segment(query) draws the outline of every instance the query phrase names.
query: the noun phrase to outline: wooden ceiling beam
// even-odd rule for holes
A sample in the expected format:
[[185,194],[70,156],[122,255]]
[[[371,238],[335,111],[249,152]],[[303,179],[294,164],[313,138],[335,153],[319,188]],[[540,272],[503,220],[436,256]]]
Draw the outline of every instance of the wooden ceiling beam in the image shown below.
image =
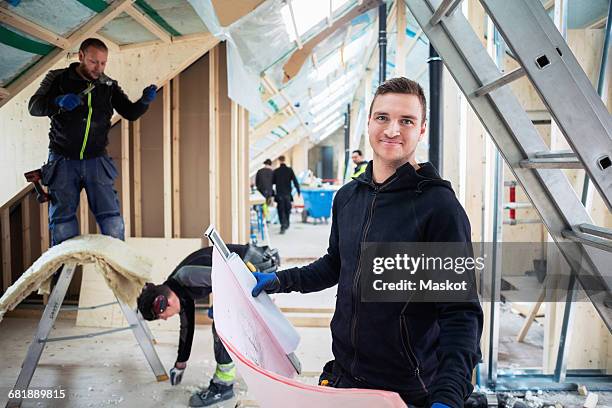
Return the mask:
[[250,143],[253,144],[260,140],[262,138],[268,135],[271,131],[280,126],[288,120],[288,119],[294,115],[286,109],[281,109],[273,115],[254,128],[250,136]]

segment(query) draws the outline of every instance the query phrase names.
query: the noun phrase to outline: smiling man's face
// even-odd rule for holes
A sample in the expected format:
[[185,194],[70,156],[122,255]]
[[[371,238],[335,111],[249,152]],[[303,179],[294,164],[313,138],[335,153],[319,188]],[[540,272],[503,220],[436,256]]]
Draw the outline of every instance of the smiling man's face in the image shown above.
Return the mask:
[[424,137],[426,125],[423,119],[423,109],[418,97],[412,94],[387,93],[377,96],[372,106],[372,112],[368,120],[368,128],[369,140],[374,153],[374,161],[385,167],[397,168],[408,162],[416,165],[415,153],[418,142]]

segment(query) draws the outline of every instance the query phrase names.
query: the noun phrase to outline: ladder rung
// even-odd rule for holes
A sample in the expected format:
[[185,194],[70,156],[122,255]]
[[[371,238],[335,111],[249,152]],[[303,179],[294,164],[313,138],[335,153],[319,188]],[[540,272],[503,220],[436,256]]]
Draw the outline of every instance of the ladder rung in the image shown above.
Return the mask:
[[527,208],[531,208],[534,206],[529,202],[509,202],[503,204],[504,209],[514,209]]
[[516,80],[522,77],[526,74],[525,70],[521,67],[519,67],[493,81],[479,88],[474,92],[474,96],[479,97],[487,94],[498,88]]
[[461,2],[463,0],[444,0],[432,16],[430,23],[432,26],[438,24],[442,18],[442,16],[448,16],[452,14]]
[[597,248],[606,251],[612,252],[612,240],[604,238],[598,236],[583,232],[579,232],[571,230],[567,230],[562,232],[563,237],[571,240],[577,242]]
[[527,112],[528,116],[533,124],[536,125],[541,125],[550,124],[551,122],[551,116],[549,111],[547,110],[528,110]]
[[578,225],[579,230],[582,232],[600,237],[605,239],[612,240],[612,229],[602,227],[594,225],[588,224],[582,224]]
[[550,158],[548,159],[557,158],[575,158],[577,157],[575,153],[571,150],[561,150],[557,151],[548,151],[538,152],[533,155],[537,158]]
[[503,224],[510,225],[533,224],[540,224],[543,222],[539,219],[508,219],[503,221]]
[[522,168],[552,169],[582,169],[583,167],[582,163],[576,158],[531,158],[533,159],[521,160],[518,165]]

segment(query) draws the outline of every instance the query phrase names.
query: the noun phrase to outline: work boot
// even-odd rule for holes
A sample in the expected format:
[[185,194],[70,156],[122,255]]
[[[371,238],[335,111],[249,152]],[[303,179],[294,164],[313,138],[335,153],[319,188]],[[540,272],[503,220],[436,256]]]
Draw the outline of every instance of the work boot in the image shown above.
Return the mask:
[[205,407],[234,398],[233,385],[225,385],[216,383],[211,380],[209,387],[192,395],[189,402],[189,407]]

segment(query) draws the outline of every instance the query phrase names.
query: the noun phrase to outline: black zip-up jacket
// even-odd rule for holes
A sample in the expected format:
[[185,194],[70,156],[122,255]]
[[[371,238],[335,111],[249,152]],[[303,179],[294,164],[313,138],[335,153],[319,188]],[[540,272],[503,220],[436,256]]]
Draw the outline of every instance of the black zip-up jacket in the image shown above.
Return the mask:
[[396,173],[381,185],[374,184],[372,177],[372,162],[364,174],[342,187],[335,196],[332,211],[332,225],[327,254],[307,266],[278,272],[282,292],[300,291],[304,293],[318,291],[338,284],[336,306],[331,325],[335,361],[342,370],[369,387],[396,391],[408,400],[444,403],[452,407],[462,407],[472,390],[471,379],[472,371],[480,358],[479,344],[483,323],[482,310],[478,300],[471,303],[373,303],[360,302],[361,293],[358,272],[361,242],[470,242],[470,226],[466,215],[447,181],[441,179],[431,164],[425,162],[417,172],[409,163],[397,169]]
[[[51,121],[49,150],[72,159],[86,159],[100,156],[105,153],[108,142],[108,133],[111,126],[111,119],[114,109],[123,117],[132,121],[137,119],[146,112],[148,106],[139,101],[132,103],[115,80],[109,79],[110,85],[101,81],[89,81],[83,78],[75,71],[79,63],[74,62],[67,68],[50,71],[43,80],[39,88],[29,101],[29,112],[34,116],[49,116]],[[55,102],[56,97],[70,93],[79,94],[93,82],[95,87],[89,95],[82,96],[83,103],[71,111],[63,111]]]
[[299,184],[293,170],[289,167],[282,163],[278,168],[274,170],[273,175],[273,183],[276,187],[275,194],[277,196],[291,196],[291,183],[293,183],[296,189],[298,194],[300,194],[300,189]]

